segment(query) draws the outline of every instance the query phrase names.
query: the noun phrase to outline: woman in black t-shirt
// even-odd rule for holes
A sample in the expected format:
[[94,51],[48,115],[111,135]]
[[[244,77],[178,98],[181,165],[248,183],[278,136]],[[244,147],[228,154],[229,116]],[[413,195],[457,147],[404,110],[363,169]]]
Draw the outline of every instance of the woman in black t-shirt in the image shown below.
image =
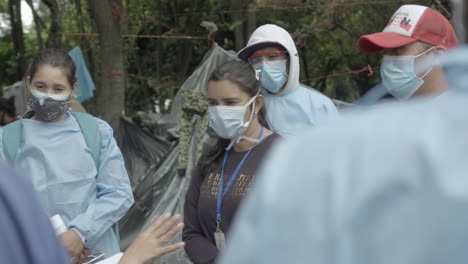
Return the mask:
[[197,264],[214,262],[220,250],[224,247],[225,235],[229,230],[231,223],[240,204],[254,180],[258,168],[265,154],[278,136],[269,130],[265,118],[264,97],[260,93],[261,88],[254,70],[248,63],[240,61],[230,61],[218,67],[213,73],[208,81],[207,96],[209,107],[210,126],[220,138],[215,146],[207,150],[201,158],[195,172],[186,196],[184,212],[184,221],[183,240],[186,244],[185,250],[192,261]]

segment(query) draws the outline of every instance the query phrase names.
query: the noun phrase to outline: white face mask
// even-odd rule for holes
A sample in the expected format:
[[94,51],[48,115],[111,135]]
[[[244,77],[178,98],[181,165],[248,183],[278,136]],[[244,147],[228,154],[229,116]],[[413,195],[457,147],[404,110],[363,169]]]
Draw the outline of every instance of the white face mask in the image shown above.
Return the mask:
[[390,94],[391,94],[396,98],[400,100],[405,100],[412,96],[422,85],[424,82],[423,78],[432,71],[432,66],[420,77],[417,76],[415,72],[415,58],[419,57],[435,48],[433,47],[416,56],[396,56],[384,55],[381,67],[381,73],[382,83]]
[[45,93],[37,91],[33,89],[30,89],[32,95],[39,101],[40,105],[43,105],[45,100],[48,98],[58,101],[64,101],[68,99],[71,93],[71,92],[67,95],[60,95]]
[[209,122],[210,127],[217,133],[219,137],[226,139],[230,139],[234,142],[236,139],[240,139],[242,137],[249,126],[254,116],[254,111],[252,110],[249,120],[250,121],[244,122],[245,115],[248,107],[253,103],[253,109],[255,109],[255,100],[258,96],[253,96],[245,106],[209,106],[208,109],[210,121]]

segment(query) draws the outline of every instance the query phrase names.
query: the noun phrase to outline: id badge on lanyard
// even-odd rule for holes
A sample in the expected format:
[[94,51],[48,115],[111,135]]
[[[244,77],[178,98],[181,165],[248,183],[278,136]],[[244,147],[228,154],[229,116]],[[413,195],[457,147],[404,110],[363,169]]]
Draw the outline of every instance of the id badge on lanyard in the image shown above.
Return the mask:
[[225,236],[224,232],[220,229],[220,225],[221,221],[217,222],[217,227],[215,232],[214,235],[216,246],[220,252],[221,251],[225,248]]
[[[225,247],[225,235],[221,228],[221,223],[222,203],[224,198],[227,194],[235,181],[239,172],[241,168],[252,151],[256,145],[254,145],[244,156],[232,175],[223,191],[224,179],[224,171],[225,167],[229,154],[229,150],[225,152],[221,173],[218,189],[217,202],[217,206],[216,219],[217,227],[214,236],[216,245],[219,251],[223,250]],[[261,139],[263,135],[264,131],[264,127],[262,125],[260,133],[257,139]]]

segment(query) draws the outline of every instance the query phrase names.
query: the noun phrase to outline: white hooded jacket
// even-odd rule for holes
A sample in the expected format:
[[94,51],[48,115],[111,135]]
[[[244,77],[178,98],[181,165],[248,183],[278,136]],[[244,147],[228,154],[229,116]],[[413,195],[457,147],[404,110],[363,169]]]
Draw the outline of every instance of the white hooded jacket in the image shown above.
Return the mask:
[[273,46],[278,44],[285,48],[289,55],[289,69],[288,80],[282,94],[271,94],[264,90],[265,99],[267,114],[267,121],[273,131],[284,137],[295,135],[300,132],[303,128],[311,126],[318,126],[337,116],[337,109],[331,100],[319,92],[302,85],[299,82],[300,66],[298,52],[293,39],[289,33],[281,27],[272,24],[268,24],[260,27],[255,30],[250,38],[246,47],[239,52],[238,57],[245,61],[257,50],[264,48]]

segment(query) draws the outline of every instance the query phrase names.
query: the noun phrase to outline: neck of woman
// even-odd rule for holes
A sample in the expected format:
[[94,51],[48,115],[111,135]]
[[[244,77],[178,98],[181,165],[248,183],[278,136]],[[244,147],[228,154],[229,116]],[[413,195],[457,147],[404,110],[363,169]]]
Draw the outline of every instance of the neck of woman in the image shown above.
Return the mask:
[[43,122],[60,122],[65,120],[67,115],[66,113],[61,115],[57,118],[52,120],[43,120],[37,117],[39,116],[35,115],[34,115],[31,119]]
[[[244,136],[252,139],[256,139],[259,137],[261,129],[261,125],[256,118],[251,123],[244,135]],[[255,145],[256,143],[245,139],[241,139],[239,143],[235,143],[233,146],[234,151],[239,152],[243,152],[247,151]],[[263,134],[262,138],[260,140],[272,134],[272,132],[265,128]]]

